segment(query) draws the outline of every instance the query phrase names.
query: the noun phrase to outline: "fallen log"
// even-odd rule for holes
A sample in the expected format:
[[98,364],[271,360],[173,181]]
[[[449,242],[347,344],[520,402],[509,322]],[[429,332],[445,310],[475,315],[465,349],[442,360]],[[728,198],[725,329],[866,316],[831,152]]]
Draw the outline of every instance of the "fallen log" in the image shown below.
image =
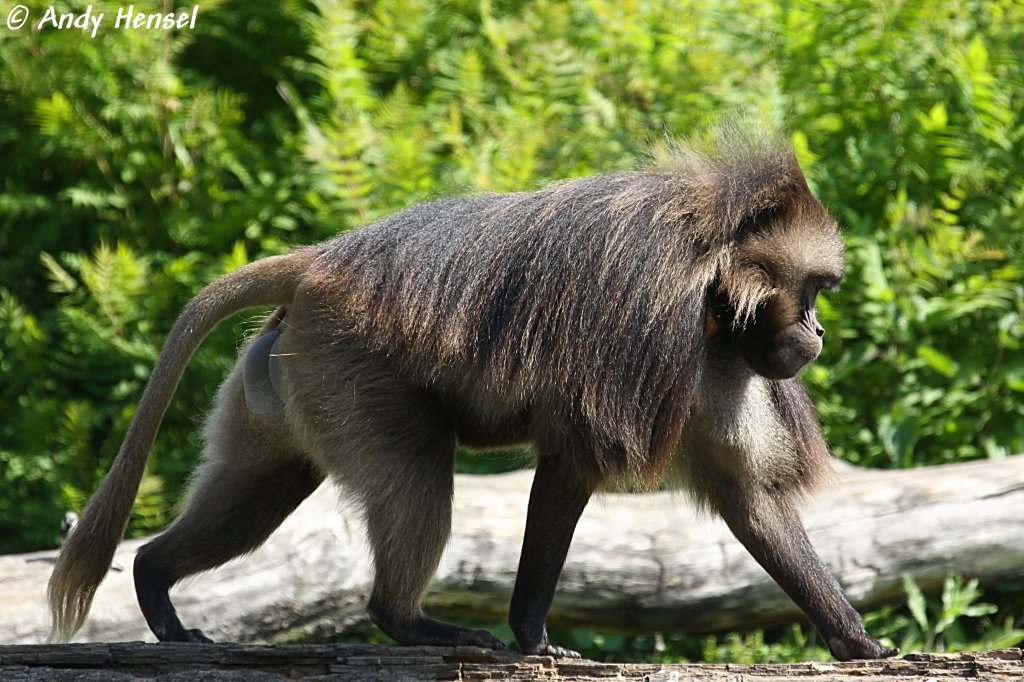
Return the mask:
[[[556,596],[549,623],[628,632],[683,631],[703,633],[787,623],[800,619],[801,614],[717,519],[699,517],[683,494],[663,492],[643,495],[607,494],[592,503],[581,521]],[[859,609],[902,597],[901,575],[908,572],[925,590],[938,588],[947,573],[955,572],[997,583],[1024,577],[1024,454],[999,461],[984,461],[902,471],[871,471],[842,466],[835,485],[810,502],[804,515],[813,542]],[[172,594],[183,621],[220,641],[255,642],[318,641],[363,620],[372,566],[356,514],[338,509],[336,492],[327,485],[313,494],[258,552],[180,585]],[[518,472],[498,476],[457,476],[454,534],[427,600],[427,610],[441,616],[459,614],[503,621],[518,558],[531,472]],[[55,552],[0,557],[0,642],[44,642],[49,630],[44,593]],[[80,641],[152,640],[135,602],[130,567],[142,539],[123,542],[115,558],[115,568],[100,589]]]
[[1024,676],[1021,648],[950,655],[911,655],[899,660],[785,664],[706,664],[608,663],[523,655],[466,647],[394,647],[359,645],[283,645],[275,646],[117,643],[95,644],[0,646],[0,679],[10,682],[48,680],[77,681],[155,679],[178,680],[290,680],[307,678],[339,680],[546,680],[566,682],[617,680],[659,681],[699,679],[705,682],[728,682],[757,679],[766,682],[790,682],[811,677],[819,682],[896,682],[903,679],[972,678],[1008,682]]

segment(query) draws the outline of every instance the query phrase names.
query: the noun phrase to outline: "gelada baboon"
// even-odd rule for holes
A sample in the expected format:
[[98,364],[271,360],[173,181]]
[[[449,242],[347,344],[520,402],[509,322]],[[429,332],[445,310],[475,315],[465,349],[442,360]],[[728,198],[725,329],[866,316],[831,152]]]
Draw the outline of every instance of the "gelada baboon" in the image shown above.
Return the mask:
[[823,332],[815,317],[815,297],[843,276],[843,248],[835,223],[814,197],[788,147],[730,129],[699,148],[681,146],[645,170],[562,181],[535,192],[448,199],[420,205],[321,244],[252,263],[208,285],[188,304],[171,330],[117,458],[61,553],[48,588],[57,637],[67,639],[81,626],[126,525],[151,444],[187,361],[210,329],[231,313],[262,304],[279,305],[223,384],[205,427],[205,453],[181,515],[166,532],[140,549],[133,567],[139,605],[159,640],[210,641],[180,623],[167,592],[177,581],[255,549],[328,475],[364,510],[376,569],[368,613],[384,632],[403,644],[504,646],[492,634],[442,623],[423,614],[420,601],[449,537],[455,443],[477,449],[529,441],[538,455],[522,552],[508,617],[522,652],[575,655],[549,642],[544,623],[578,518],[595,490],[621,479],[655,484],[667,473],[680,477],[702,505],[720,514],[743,544],[812,620],[837,658],[878,658],[895,653],[869,635],[833,577],[813,551],[797,513],[796,501],[827,474],[830,458],[811,403],[796,373],[819,354]]

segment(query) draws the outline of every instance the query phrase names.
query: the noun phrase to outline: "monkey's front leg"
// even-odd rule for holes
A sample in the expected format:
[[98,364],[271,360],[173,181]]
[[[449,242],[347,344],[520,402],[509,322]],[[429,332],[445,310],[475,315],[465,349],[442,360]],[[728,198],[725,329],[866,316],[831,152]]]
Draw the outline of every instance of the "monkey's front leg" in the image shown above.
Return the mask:
[[834,657],[840,660],[887,658],[899,651],[886,646],[867,633],[856,610],[847,601],[838,583],[813,549],[796,509],[786,492],[762,490],[750,491],[735,485],[726,485],[717,490],[718,510],[734,534],[791,598],[802,608],[825,639]]
[[592,487],[585,484],[567,467],[560,467],[555,458],[542,456],[538,461],[530,497],[523,546],[509,612],[509,622],[520,648],[524,653],[579,658],[580,654],[573,650],[551,644],[548,639],[545,621],[576,525],[592,493]]

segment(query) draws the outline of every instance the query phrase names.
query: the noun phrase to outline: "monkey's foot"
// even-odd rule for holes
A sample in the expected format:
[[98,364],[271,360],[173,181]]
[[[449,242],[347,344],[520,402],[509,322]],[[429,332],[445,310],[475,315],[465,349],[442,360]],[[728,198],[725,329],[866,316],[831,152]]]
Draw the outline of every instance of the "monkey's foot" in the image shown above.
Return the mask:
[[852,638],[844,640],[837,637],[829,638],[828,643],[832,655],[838,660],[843,661],[855,659],[880,659],[892,657],[899,653],[899,649],[886,646],[866,633],[861,633]]
[[186,629],[180,627],[172,631],[160,632],[156,633],[159,641],[164,642],[206,643],[214,643],[214,641],[206,636],[200,629]]
[[185,631],[184,630],[185,639],[183,641],[194,643],[213,643],[213,640],[209,638],[199,629],[190,629]]
[[559,658],[567,658],[578,659],[582,658],[581,654],[574,650],[564,647],[547,643],[543,643],[537,647],[535,651],[525,652],[529,655],[548,656]]
[[383,632],[404,645],[461,646],[476,646],[489,649],[500,650],[505,648],[505,644],[487,630],[464,628],[423,616],[411,619],[398,619],[390,617],[386,611],[371,606],[368,610],[371,618]]
[[213,643],[213,639],[208,638],[200,629],[186,629],[178,618],[175,609],[171,603],[166,590],[161,588],[154,588],[152,583],[148,581],[143,576],[140,580],[138,570],[136,576],[137,596],[144,616],[151,630],[160,642]]
[[505,644],[491,633],[487,630],[479,629],[475,630],[471,629],[455,628],[458,632],[456,634],[452,644],[456,646],[476,646],[484,648],[499,650],[505,649]]

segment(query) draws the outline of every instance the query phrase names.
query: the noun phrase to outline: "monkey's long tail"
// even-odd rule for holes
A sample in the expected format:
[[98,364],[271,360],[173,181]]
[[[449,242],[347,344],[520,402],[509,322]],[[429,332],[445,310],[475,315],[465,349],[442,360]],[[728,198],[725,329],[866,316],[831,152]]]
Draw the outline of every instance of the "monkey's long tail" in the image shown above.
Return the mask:
[[109,570],[115,550],[124,533],[157,431],[188,362],[204,338],[221,320],[238,311],[260,305],[289,303],[316,250],[304,248],[285,255],[260,260],[243,267],[209,284],[187,304],[170,331],[114,463],[97,492],[87,506],[79,522],[66,540],[49,581],[48,596],[52,619],[51,641],[68,641],[84,623],[97,589]]

